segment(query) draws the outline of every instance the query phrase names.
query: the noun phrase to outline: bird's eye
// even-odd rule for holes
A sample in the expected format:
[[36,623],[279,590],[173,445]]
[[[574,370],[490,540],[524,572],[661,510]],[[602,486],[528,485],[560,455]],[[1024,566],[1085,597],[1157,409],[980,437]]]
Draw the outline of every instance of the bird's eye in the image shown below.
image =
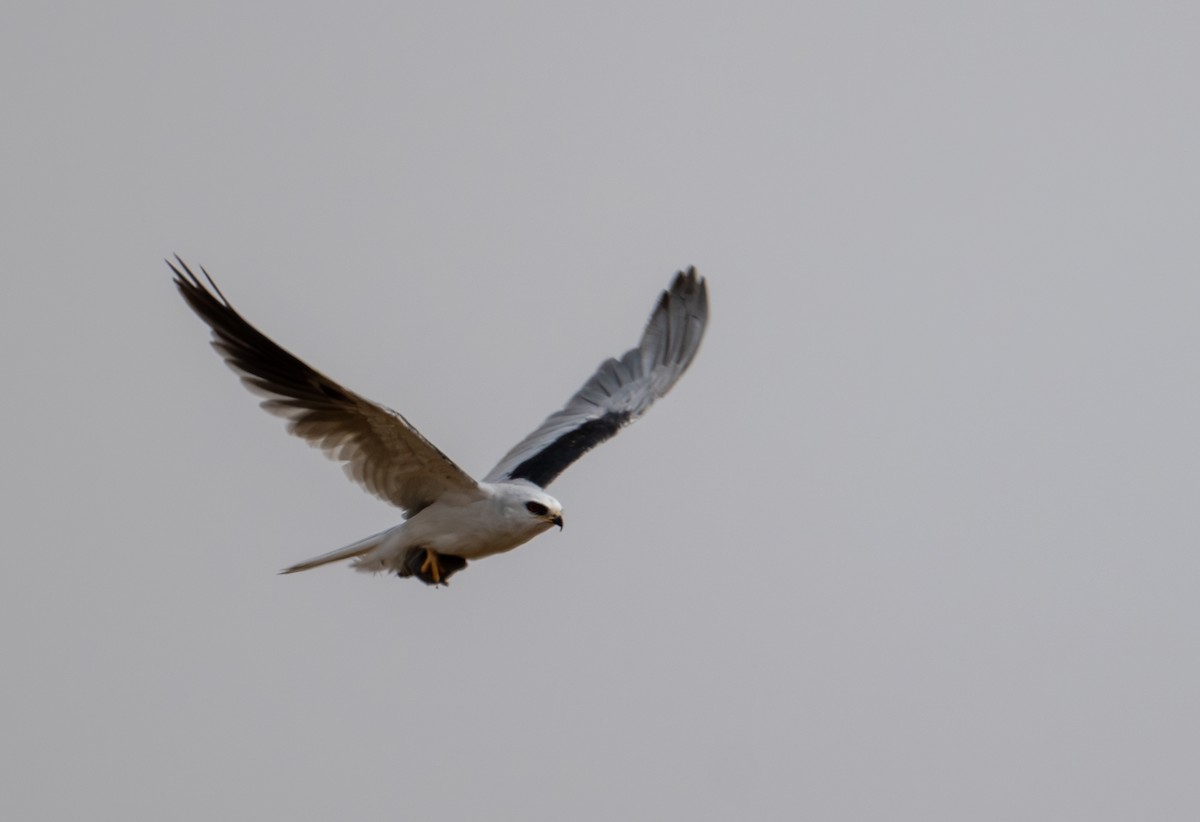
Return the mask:
[[526,509],[532,514],[539,517],[544,516],[548,513],[549,509],[544,505],[540,503],[531,501],[526,503]]

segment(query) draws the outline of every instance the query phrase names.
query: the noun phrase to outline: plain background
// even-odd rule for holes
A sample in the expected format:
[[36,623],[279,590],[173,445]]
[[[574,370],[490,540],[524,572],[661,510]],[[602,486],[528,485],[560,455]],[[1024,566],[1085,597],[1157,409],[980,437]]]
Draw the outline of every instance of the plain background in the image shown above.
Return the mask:
[[[165,4],[117,2],[7,5],[0,32],[4,568],[0,581],[0,817],[13,820],[436,819],[1192,820],[1200,817],[1198,299],[1200,6],[1193,3],[313,3]],[[212,272],[239,310],[289,349],[352,388],[395,408],[477,475],[570,395],[601,360],[634,344],[655,297],[676,269],[694,263],[710,280],[714,319],[695,367],[645,419],[576,465],[550,488],[565,505],[567,526],[507,555],[475,563],[446,590],[334,568],[281,578],[276,569],[390,526],[398,517],[262,412],[207,346],[205,329],[178,299],[161,258],[174,252]]]

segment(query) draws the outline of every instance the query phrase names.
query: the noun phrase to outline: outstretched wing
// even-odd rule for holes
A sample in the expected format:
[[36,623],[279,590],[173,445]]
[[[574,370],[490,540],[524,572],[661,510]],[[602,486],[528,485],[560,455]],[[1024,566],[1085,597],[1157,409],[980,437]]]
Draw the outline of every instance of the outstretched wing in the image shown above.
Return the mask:
[[258,331],[232,307],[203,268],[207,287],[177,255],[177,264],[166,261],[175,274],[175,284],[191,308],[212,330],[212,344],[249,389],[265,397],[262,408],[289,421],[287,430],[321,449],[331,458],[344,462],[346,475],[372,493],[404,509],[410,516],[448,492],[481,493],[477,483],[399,414],[355,394],[305,364]]
[[606,360],[563,409],[548,417],[538,428],[518,444],[490,472],[484,481],[526,480],[543,488],[586,452],[615,435],[624,426],[641,416],[655,401],[666,394],[692,362],[703,336],[709,315],[706,282],[691,268],[677,274],[668,290],[663,293],[651,315],[639,345],[619,358]]

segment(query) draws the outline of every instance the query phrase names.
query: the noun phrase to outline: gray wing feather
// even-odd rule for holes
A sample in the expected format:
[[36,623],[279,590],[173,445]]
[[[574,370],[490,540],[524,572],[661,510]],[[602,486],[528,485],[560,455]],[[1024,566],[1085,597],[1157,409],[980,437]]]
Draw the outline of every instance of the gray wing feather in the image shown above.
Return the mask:
[[287,429],[340,462],[347,476],[375,495],[401,508],[410,516],[448,492],[480,494],[478,483],[418,432],[403,416],[349,391],[284,350],[246,321],[227,301],[202,267],[210,288],[205,286],[177,256],[177,265],[167,262],[176,275],[175,284],[190,307],[211,328],[213,346],[249,389],[263,397],[262,408],[289,421]]
[[534,431],[509,451],[484,479],[488,482],[524,479],[544,488],[585,452],[615,435],[620,429],[642,415],[658,399],[666,394],[690,365],[699,348],[708,320],[707,283],[692,269],[677,274],[668,290],[664,291],[650,317],[639,344],[617,359],[606,360],[561,410],[551,415]]

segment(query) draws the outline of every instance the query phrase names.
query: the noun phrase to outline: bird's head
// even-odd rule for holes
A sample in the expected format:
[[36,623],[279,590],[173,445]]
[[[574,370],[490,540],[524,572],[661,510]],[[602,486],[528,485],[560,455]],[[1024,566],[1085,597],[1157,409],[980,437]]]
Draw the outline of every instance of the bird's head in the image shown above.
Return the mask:
[[550,525],[557,525],[561,530],[563,526],[562,507],[560,503],[552,497],[540,491],[535,491],[531,489],[530,493],[522,501],[523,508],[528,516],[536,520],[543,521]]

